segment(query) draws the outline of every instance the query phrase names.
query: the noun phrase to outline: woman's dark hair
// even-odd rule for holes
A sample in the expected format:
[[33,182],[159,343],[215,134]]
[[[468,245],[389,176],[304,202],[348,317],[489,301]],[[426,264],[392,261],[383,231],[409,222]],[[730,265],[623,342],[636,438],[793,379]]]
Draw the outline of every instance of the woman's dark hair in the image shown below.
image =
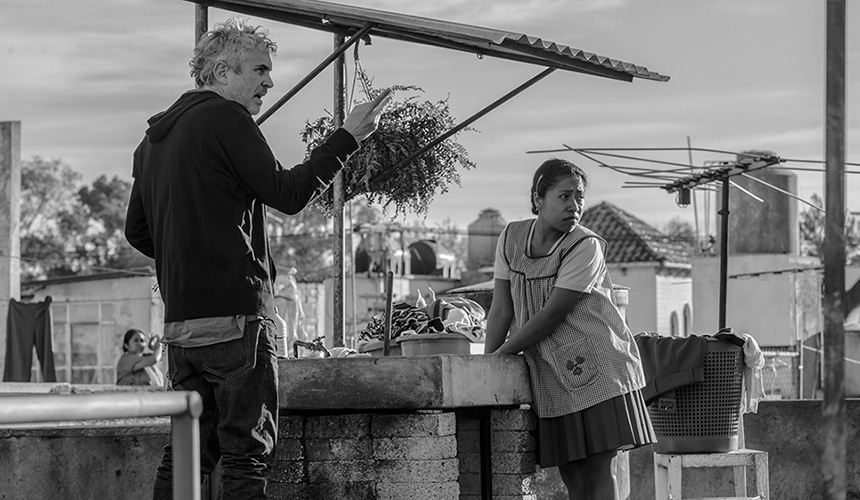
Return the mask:
[[533,182],[530,193],[531,214],[537,215],[538,211],[534,199],[534,194],[537,193],[539,197],[543,197],[550,188],[555,185],[563,179],[571,176],[575,176],[579,178],[584,191],[588,186],[588,179],[586,173],[578,166],[568,160],[553,158],[542,163],[535,172],[533,178]]
[[142,330],[133,328],[126,331],[124,335],[123,342],[122,346],[123,352],[127,352],[126,345],[133,336],[139,333],[146,335]]

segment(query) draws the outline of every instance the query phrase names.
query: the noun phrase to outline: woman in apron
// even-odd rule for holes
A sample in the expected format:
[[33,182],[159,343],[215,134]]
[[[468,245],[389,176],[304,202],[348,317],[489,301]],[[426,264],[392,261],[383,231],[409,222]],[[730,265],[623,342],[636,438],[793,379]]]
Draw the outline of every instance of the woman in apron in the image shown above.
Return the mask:
[[494,293],[487,324],[485,350],[489,354],[523,354],[529,370],[533,395],[532,409],[537,413],[537,461],[542,468],[557,466],[571,499],[617,499],[613,461],[618,452],[657,441],[640,391],[645,381],[637,345],[615,303],[613,288],[604,258],[605,240],[578,223],[583,213],[587,177],[583,170],[567,160],[553,159],[543,163],[534,174],[531,190],[531,210],[536,218],[509,223],[498,239],[494,269]]

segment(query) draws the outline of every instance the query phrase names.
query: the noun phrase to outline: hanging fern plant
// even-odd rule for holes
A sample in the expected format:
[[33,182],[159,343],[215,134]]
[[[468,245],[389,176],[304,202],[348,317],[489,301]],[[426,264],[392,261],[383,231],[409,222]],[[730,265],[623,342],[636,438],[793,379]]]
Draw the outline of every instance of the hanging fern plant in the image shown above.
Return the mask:
[[[381,115],[378,129],[362,143],[361,148],[352,155],[343,171],[344,188],[347,201],[363,194],[372,203],[380,203],[386,211],[393,205],[395,216],[409,212],[426,215],[435,196],[447,192],[451,184],[461,185],[457,165],[468,170],[476,165],[469,159],[466,148],[454,140],[458,133],[393,171],[389,169],[455,126],[455,122],[450,113],[447,99],[436,102],[422,101],[414,95],[398,100],[397,94],[424,92],[421,88],[411,85],[396,85],[391,88],[393,98]],[[308,154],[333,132],[333,118],[328,115],[306,123],[301,135]],[[314,202],[318,209],[330,217],[333,207],[333,190],[329,189]],[[372,88],[372,82],[362,70],[356,74],[362,85],[362,91],[368,102],[381,92]],[[469,126],[460,131],[474,131]]]

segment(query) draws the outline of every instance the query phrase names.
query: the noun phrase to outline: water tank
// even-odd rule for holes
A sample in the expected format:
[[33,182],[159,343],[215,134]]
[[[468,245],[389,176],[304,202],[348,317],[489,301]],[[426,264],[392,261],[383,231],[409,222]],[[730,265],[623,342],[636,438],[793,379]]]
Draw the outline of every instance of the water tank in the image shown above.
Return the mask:
[[[728,247],[728,254],[780,254],[799,255],[798,201],[753,179],[757,179],[796,196],[797,192],[797,176],[792,172],[771,167],[765,167],[746,174],[731,177],[731,181],[764,201],[760,202],[739,189],[731,187],[729,192]],[[718,192],[715,211],[719,212],[722,204],[721,192]],[[718,213],[716,220],[718,235],[722,225],[721,217]],[[761,154],[774,154],[770,152],[757,152]],[[717,184],[721,191],[722,184]]]
[[451,250],[433,240],[420,240],[413,243],[408,246],[411,264],[411,273],[417,275],[450,275],[456,262],[456,258]]
[[497,240],[499,235],[507,223],[501,216],[499,210],[492,208],[488,208],[481,211],[477,219],[468,226],[467,270],[476,270],[482,267],[493,265]]
[[383,273],[387,271],[387,261],[392,251],[390,237],[386,232],[380,231],[370,231],[362,234],[362,237],[355,251],[353,264],[355,273],[368,272],[374,272]]

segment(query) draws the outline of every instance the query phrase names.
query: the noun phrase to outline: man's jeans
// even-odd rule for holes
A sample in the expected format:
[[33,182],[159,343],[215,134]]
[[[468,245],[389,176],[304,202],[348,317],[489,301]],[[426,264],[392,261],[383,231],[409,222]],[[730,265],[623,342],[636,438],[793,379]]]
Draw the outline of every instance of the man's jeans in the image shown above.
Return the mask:
[[[201,473],[207,475],[211,473],[220,459],[222,471],[222,497],[226,500],[265,499],[267,479],[276,444],[278,409],[277,391],[278,381],[274,323],[269,319],[247,322],[243,338],[203,347],[187,348],[168,346],[168,373],[172,391],[197,391],[203,399],[203,411],[200,418]],[[162,461],[157,470],[153,499],[158,500],[172,500],[172,448],[169,443],[164,448]]]

